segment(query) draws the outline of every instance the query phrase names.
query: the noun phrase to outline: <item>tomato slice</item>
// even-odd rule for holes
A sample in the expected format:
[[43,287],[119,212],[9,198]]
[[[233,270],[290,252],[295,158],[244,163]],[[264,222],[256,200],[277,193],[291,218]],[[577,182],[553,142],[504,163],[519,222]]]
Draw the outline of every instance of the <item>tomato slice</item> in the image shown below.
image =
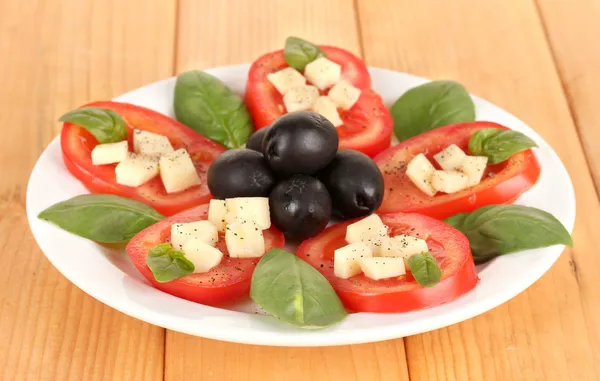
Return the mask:
[[[191,222],[207,219],[208,203],[177,214],[147,228],[135,236],[127,245],[126,250],[132,261],[140,273],[156,288],[175,296],[195,302],[208,305],[223,305],[247,297],[249,293],[252,275],[259,258],[243,259],[231,258],[226,255],[220,264],[206,273],[192,274],[170,282],[162,283],[156,281],[150,269],[146,264],[146,258],[149,251],[154,247],[169,240],[170,236],[171,224]],[[264,231],[265,247],[267,251],[274,247],[282,248],[285,242],[283,234],[274,227]],[[223,237],[221,233],[216,247],[227,255],[227,249]]]
[[116,182],[115,164],[97,166],[92,164],[91,151],[99,143],[93,135],[83,128],[71,123],[64,123],[61,134],[61,144],[65,165],[73,175],[77,178],[93,193],[109,193],[142,201],[165,215],[171,215],[194,206],[208,202],[211,197],[206,181],[206,174],[212,161],[226,149],[220,145],[212,141],[173,119],[152,110],[130,104],[106,101],[92,103],[86,106],[106,108],[115,111],[126,121],[130,148],[132,150],[132,137],[134,129],[145,130],[167,136],[175,149],[185,148],[192,158],[201,180],[201,184],[180,192],[168,194],[165,189],[159,176],[138,187],[132,187],[121,185]]
[[[340,149],[355,149],[372,157],[389,146],[393,127],[393,121],[389,112],[380,96],[371,90],[371,78],[363,61],[348,51],[335,47],[321,46],[327,57],[342,66],[342,78],[348,81],[361,90],[361,95],[355,105],[348,111],[337,109],[344,124],[337,128],[340,138]],[[286,113],[281,94],[276,89],[267,79],[267,75],[289,66],[285,60],[282,49],[262,56],[253,63],[249,72],[245,98],[257,129],[267,126]]]
[[511,203],[535,184],[540,174],[540,166],[532,151],[528,150],[515,154],[503,163],[488,166],[480,184],[452,194],[439,193],[432,197],[419,190],[406,175],[405,170],[407,163],[419,153],[425,154],[432,163],[437,166],[433,156],[451,144],[456,144],[467,153],[468,140],[476,131],[487,128],[509,129],[501,125],[491,122],[466,122],[435,129],[409,139],[382,152],[374,159],[384,175],[385,192],[383,202],[377,213],[406,212],[414,212],[441,219],[460,213],[473,211],[485,205]]

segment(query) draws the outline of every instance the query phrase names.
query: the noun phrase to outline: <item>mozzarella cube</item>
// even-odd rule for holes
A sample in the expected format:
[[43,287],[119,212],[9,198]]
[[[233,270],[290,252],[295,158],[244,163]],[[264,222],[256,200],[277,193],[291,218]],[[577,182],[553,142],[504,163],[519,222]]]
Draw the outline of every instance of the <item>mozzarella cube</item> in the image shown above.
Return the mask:
[[360,260],[364,258],[369,258],[373,256],[369,246],[361,242],[353,243],[338,249],[334,251],[334,275],[340,278],[347,279],[362,272],[360,265]]
[[223,257],[223,253],[218,249],[207,244],[201,240],[196,238],[192,238],[185,243],[182,250],[185,252],[185,258],[194,264],[194,273],[204,273],[219,265]]
[[434,189],[441,192],[448,193],[454,193],[466,188],[468,183],[468,176],[460,171],[453,170],[449,171],[435,171],[431,178],[431,183]]
[[453,170],[460,166],[463,161],[467,156],[457,145],[453,144],[444,149],[434,156],[434,158],[441,168],[446,171]]
[[134,129],[133,140],[134,150],[136,153],[150,156],[159,156],[173,152],[174,150],[167,137],[147,131]]
[[374,255],[378,255],[380,251],[383,240],[387,237],[388,227],[383,223],[378,215],[373,214],[368,217],[347,226],[346,234],[345,238],[348,243],[357,243],[361,242],[367,245]]
[[267,77],[268,81],[272,83],[275,88],[277,89],[280,94],[284,95],[292,88],[304,86],[306,83],[306,78],[299,72],[295,68],[288,67],[274,73],[268,74]]
[[261,257],[265,252],[264,236],[260,227],[253,222],[249,221],[244,223],[241,222],[237,222],[227,225],[226,229],[225,238],[227,249],[231,258],[248,258]]
[[269,229],[271,225],[269,202],[269,199],[265,197],[241,197],[239,198],[231,198],[226,200],[227,213],[225,216],[226,223],[231,224],[237,222],[245,223],[246,222],[254,222],[262,230]]
[[218,230],[211,222],[205,220],[189,223],[174,223],[171,227],[171,244],[176,249],[182,249],[186,242],[191,239],[196,239],[201,241],[210,246],[215,246],[218,240]]
[[429,251],[427,244],[425,240],[407,235],[399,235],[392,238],[388,238],[383,242],[380,254],[381,257],[401,257],[406,259],[415,254]]
[[329,97],[324,96],[320,96],[315,103],[312,109],[316,113],[320,114],[326,118],[336,127],[343,125],[343,122],[340,117],[335,104]]
[[324,57],[320,57],[306,65],[304,74],[308,81],[322,90],[324,90],[334,85],[340,81],[341,75],[341,65],[338,64]]
[[97,144],[91,152],[92,162],[95,165],[100,165],[116,163],[123,161],[127,158],[128,154],[128,143],[127,140],[115,143]]
[[374,280],[377,280],[389,278],[398,277],[406,273],[404,258],[379,258],[362,258],[360,261],[360,267],[365,276]]
[[429,196],[434,196],[436,192],[431,183],[432,174],[436,171],[434,167],[424,154],[419,154],[411,160],[407,166],[406,173],[408,177],[413,183],[418,188]]
[[360,96],[361,92],[358,88],[356,88],[351,84],[347,81],[341,80],[330,89],[328,96],[338,107],[344,110],[349,110],[358,100]]
[[123,185],[134,187],[140,186],[141,185],[158,175],[159,169],[158,159],[148,156],[129,153],[126,159],[118,163],[115,169],[117,183]]
[[301,86],[290,89],[283,97],[283,101],[287,112],[302,111],[311,109],[315,103],[319,96],[319,92],[317,88],[313,86]]
[[467,175],[468,179],[467,183],[467,187],[479,184],[487,165],[488,158],[484,156],[467,156],[462,163],[457,169]]
[[185,149],[180,149],[178,150],[160,157],[160,173],[163,184],[167,193],[172,193],[179,192],[201,183],[200,178],[192,161],[191,158]]
[[208,213],[208,220],[216,227],[219,232],[225,232],[226,224],[225,217],[227,213],[226,200],[211,199],[210,201]]

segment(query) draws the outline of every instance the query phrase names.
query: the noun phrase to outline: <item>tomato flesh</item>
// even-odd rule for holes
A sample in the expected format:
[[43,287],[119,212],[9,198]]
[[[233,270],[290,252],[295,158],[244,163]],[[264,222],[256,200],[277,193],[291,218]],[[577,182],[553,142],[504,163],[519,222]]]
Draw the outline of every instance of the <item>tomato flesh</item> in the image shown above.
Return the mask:
[[487,128],[509,129],[501,125],[490,122],[468,122],[448,126],[429,131],[409,139],[384,151],[375,157],[375,161],[383,173],[385,188],[384,199],[377,213],[414,212],[441,219],[460,213],[473,211],[486,205],[511,203],[535,184],[540,174],[540,166],[532,151],[528,150],[515,154],[503,163],[488,166],[480,183],[476,185],[452,194],[439,193],[432,197],[419,190],[406,175],[406,166],[412,158],[420,153],[425,154],[432,163],[437,166],[433,156],[451,144],[456,144],[467,153],[469,139],[476,131]]

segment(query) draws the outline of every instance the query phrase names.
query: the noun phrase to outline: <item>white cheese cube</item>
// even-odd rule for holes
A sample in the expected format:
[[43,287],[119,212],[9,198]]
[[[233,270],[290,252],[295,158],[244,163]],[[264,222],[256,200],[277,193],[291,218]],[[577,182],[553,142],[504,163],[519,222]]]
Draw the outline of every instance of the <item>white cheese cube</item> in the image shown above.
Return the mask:
[[448,193],[454,193],[466,188],[468,181],[468,176],[460,171],[453,170],[449,171],[435,171],[431,178],[431,183],[434,189],[441,192]]
[[482,177],[487,165],[488,158],[484,156],[467,156],[462,163],[457,169],[465,174],[468,178],[467,187],[475,185],[480,183]]
[[204,220],[190,223],[174,223],[171,227],[171,244],[176,249],[182,249],[186,242],[191,239],[196,239],[201,241],[210,246],[215,246],[218,240],[218,229],[209,221]]
[[383,257],[401,257],[406,259],[415,254],[429,251],[427,244],[425,240],[407,235],[399,235],[392,238],[389,238],[383,241],[380,256]]
[[341,65],[338,64],[324,57],[320,57],[306,65],[304,74],[308,81],[322,90],[325,90],[340,81],[341,75]]
[[301,86],[290,89],[283,97],[283,101],[287,112],[302,111],[311,109],[315,103],[319,96],[319,92],[317,88],[313,86]]
[[388,227],[383,223],[378,215],[374,214],[352,224],[348,225],[345,238],[348,243],[356,243],[361,242],[367,245],[374,255],[378,255],[380,251],[383,240],[387,237]]
[[127,158],[128,154],[128,143],[127,140],[115,143],[97,144],[91,152],[92,162],[95,165],[100,165],[116,163],[123,161]]
[[237,222],[255,222],[261,230],[269,229],[271,225],[269,202],[269,199],[265,197],[242,197],[238,198],[226,199],[227,214],[225,216],[226,223],[229,224]]
[[360,267],[365,276],[374,280],[377,280],[389,278],[398,277],[406,273],[404,258],[362,258],[360,261]]
[[460,166],[463,161],[467,156],[457,145],[453,144],[444,149],[433,157],[442,169],[447,171],[455,169]]
[[226,200],[211,199],[209,204],[208,219],[217,229],[217,230],[221,232],[225,232],[226,224],[225,217],[227,213]]
[[194,264],[194,273],[204,273],[219,265],[223,257],[223,253],[218,249],[207,244],[199,239],[194,238],[189,240],[184,244],[183,249],[186,258]]
[[227,249],[231,258],[248,258],[261,257],[265,252],[264,236],[260,227],[253,222],[249,221],[244,223],[241,222],[237,222],[227,225],[226,229],[225,238]]
[[358,100],[360,96],[361,92],[358,88],[356,88],[351,84],[348,81],[342,80],[335,84],[328,93],[328,97],[340,108],[344,110],[349,110]]
[[150,156],[158,156],[170,153],[174,151],[172,146],[167,137],[147,131],[134,129],[133,140],[134,150],[136,153]]
[[157,158],[129,153],[127,158],[118,164],[115,169],[117,183],[123,185],[134,187],[140,186],[141,185],[158,175],[159,169],[158,158]]
[[313,111],[327,118],[336,128],[344,124],[340,117],[335,104],[329,97],[324,96],[320,96],[315,103],[313,107]]
[[361,272],[360,260],[364,258],[368,258],[373,256],[369,246],[361,242],[353,243],[338,249],[334,251],[334,275],[340,278],[347,279]]
[[267,75],[268,82],[271,82],[280,94],[284,95],[292,88],[304,86],[306,83],[306,78],[299,72],[296,69],[289,67],[278,71]]
[[408,177],[414,184],[418,188],[429,196],[434,196],[436,192],[431,183],[431,177],[435,171],[435,167],[431,163],[424,154],[419,154],[411,160],[407,166],[406,173]]
[[180,149],[169,154],[166,154],[160,157],[160,173],[163,184],[167,193],[173,193],[185,190],[193,186],[201,183],[200,178],[192,161],[191,158],[185,149]]

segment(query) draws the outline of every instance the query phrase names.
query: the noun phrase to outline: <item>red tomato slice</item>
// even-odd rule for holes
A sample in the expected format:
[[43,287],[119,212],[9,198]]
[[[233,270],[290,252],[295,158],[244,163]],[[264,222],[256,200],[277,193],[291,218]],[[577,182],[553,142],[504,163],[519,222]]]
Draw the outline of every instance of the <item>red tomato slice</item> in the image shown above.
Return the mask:
[[385,279],[376,281],[368,278],[362,273],[348,279],[337,278],[334,274],[333,251],[348,244],[345,240],[346,227],[355,221],[349,221],[331,226],[316,237],[303,242],[298,251],[298,256],[313,266],[327,278],[339,296],[347,309],[357,312],[406,312],[435,306],[452,301],[475,287],[478,279],[467,238],[460,232],[447,224],[429,217],[417,214],[394,213],[381,216],[383,222],[389,226],[390,236],[405,234],[426,239],[429,248],[442,272],[442,278],[438,284],[430,288],[421,287],[409,272],[401,277]]
[[[348,51],[338,48],[326,46],[320,46],[329,59],[342,65],[342,78],[348,81],[358,88],[362,90],[361,96],[355,105],[348,111],[337,109],[344,124],[337,128],[340,138],[340,149],[355,149],[368,155],[373,156],[389,146],[393,127],[393,121],[390,114],[380,96],[371,90],[371,79],[365,64],[357,57]],[[282,96],[267,79],[267,75],[289,66],[285,60],[282,49],[259,57],[252,65],[249,72],[245,99],[251,113],[257,130],[270,124],[285,113]]]
[[99,142],[84,128],[71,123],[64,123],[61,134],[61,145],[65,164],[71,173],[77,178],[93,193],[108,193],[130,198],[144,202],[164,215],[172,215],[181,211],[209,201],[211,196],[206,183],[206,174],[212,161],[226,149],[220,145],[212,141],[173,119],[149,109],[129,104],[106,101],[92,103],[86,106],[100,107],[113,110],[125,120],[128,126],[128,138],[131,151],[133,129],[147,130],[162,135],[167,136],[175,149],[185,148],[192,158],[201,179],[201,184],[180,192],[168,194],[165,189],[159,176],[138,187],[131,187],[117,184],[115,172],[116,164],[103,165],[99,166],[93,165],[91,158],[91,151]]
[[[135,266],[154,287],[175,296],[195,302],[208,305],[223,305],[247,297],[249,293],[252,275],[259,258],[245,259],[230,258],[226,255],[218,266],[205,273],[197,274],[192,274],[170,282],[160,283],[156,281],[150,269],[146,264],[146,258],[149,251],[154,247],[169,240],[170,236],[171,224],[191,222],[207,219],[208,205],[204,204],[175,215],[147,228],[135,236],[127,245],[126,250]],[[267,251],[275,247],[282,248],[285,242],[283,234],[274,227],[264,231],[265,247]],[[223,236],[221,235],[216,247],[226,254],[227,250]]]
[[473,211],[485,205],[511,203],[535,184],[540,174],[540,165],[530,149],[516,154],[503,163],[488,166],[480,184],[452,194],[439,193],[432,197],[427,195],[417,188],[406,175],[405,170],[407,163],[419,153],[425,154],[432,163],[437,166],[433,156],[451,144],[456,144],[467,153],[469,139],[476,131],[487,128],[509,129],[501,125],[490,122],[466,122],[435,129],[409,139],[381,153],[374,159],[383,173],[385,188],[384,199],[377,213],[406,212],[414,212],[441,219],[460,213]]

